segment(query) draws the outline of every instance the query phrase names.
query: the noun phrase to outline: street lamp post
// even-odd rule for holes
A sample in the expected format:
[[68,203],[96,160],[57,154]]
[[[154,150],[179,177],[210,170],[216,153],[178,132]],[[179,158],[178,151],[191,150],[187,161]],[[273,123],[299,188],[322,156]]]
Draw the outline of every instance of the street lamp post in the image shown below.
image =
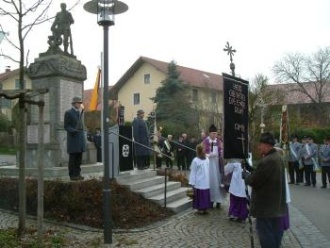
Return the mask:
[[104,206],[104,244],[111,244],[112,242],[111,208],[111,199],[110,176],[110,165],[109,156],[110,152],[109,147],[109,135],[108,131],[109,127],[109,93],[108,89],[109,85],[108,68],[108,48],[109,40],[108,35],[109,26],[115,25],[114,19],[114,15],[122,13],[128,10],[128,6],[124,3],[116,0],[93,0],[84,4],[84,9],[88,12],[97,15],[97,23],[103,27],[104,34],[103,59],[103,69],[102,67],[103,75],[103,104],[102,102],[103,110],[102,122],[103,138],[103,145],[102,143],[103,153],[104,177],[103,179],[104,183],[103,196]]

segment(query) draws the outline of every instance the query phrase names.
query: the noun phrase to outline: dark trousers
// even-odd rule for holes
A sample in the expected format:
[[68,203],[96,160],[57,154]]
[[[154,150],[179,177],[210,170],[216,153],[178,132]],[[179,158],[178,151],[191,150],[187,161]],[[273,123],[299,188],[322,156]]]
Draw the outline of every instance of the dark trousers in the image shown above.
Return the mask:
[[102,162],[102,149],[101,148],[97,148],[96,150],[97,154],[97,162]]
[[257,218],[256,221],[256,226],[260,243],[261,247],[264,248],[277,248],[281,247],[281,243],[283,235],[283,230],[281,227],[280,222],[280,218]]
[[69,164],[68,166],[70,179],[72,177],[76,177],[80,176],[81,168],[80,168],[82,161],[82,153],[70,153],[69,156]]
[[323,166],[321,167],[322,173],[322,185],[325,186],[327,185],[326,177],[328,177],[328,181],[330,185],[330,166]]
[[313,165],[304,165],[305,173],[305,180],[306,184],[311,185],[312,182],[313,186],[317,185],[316,184],[316,173],[313,169]]
[[299,168],[298,175],[298,180],[297,178],[298,182],[299,183],[303,183],[304,181],[304,166],[303,166]]
[[156,167],[159,168],[161,167],[162,163],[162,157],[159,157],[157,154],[156,156]]
[[298,161],[294,161],[296,162],[288,162],[288,168],[290,179],[290,183],[298,183],[299,181],[299,165]]
[[177,155],[177,163],[178,169],[186,170],[187,168],[186,169],[186,164],[185,157],[182,155]]
[[142,170],[146,168],[147,166],[147,160],[148,156],[142,155],[138,156],[136,156],[136,160],[137,168],[140,170]]
[[[165,159],[166,167],[173,168],[173,162],[171,158],[165,157]],[[172,154],[170,153],[166,153],[167,156],[172,156]]]

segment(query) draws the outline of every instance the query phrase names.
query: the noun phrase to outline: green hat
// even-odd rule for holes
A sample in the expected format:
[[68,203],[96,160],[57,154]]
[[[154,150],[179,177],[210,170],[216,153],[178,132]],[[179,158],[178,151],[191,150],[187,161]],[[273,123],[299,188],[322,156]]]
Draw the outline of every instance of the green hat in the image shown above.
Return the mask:
[[73,96],[72,103],[72,104],[77,103],[82,103],[83,102],[81,97],[75,96],[74,98]]

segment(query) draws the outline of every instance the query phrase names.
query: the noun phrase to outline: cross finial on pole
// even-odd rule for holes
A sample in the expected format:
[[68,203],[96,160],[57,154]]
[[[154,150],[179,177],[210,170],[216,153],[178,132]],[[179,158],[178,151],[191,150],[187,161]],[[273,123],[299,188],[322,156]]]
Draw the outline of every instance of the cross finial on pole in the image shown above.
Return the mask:
[[228,53],[226,54],[230,56],[230,68],[232,72],[232,76],[235,76],[235,64],[233,62],[233,57],[235,52],[236,54],[236,50],[231,47],[233,46],[230,46],[229,42],[227,42],[225,48],[223,50]]

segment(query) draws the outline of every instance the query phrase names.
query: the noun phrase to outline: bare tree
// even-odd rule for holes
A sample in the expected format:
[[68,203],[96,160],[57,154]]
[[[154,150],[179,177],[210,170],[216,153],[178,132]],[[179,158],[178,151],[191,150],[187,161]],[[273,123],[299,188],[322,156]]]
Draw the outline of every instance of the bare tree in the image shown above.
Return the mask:
[[274,104],[281,105],[283,100],[283,93],[279,90],[269,90],[269,81],[268,77],[262,74],[257,74],[253,79],[250,85],[249,96],[249,125],[250,129],[249,134],[252,141],[258,133],[262,132],[264,127],[268,128],[267,127],[267,115],[269,106]]
[[317,110],[321,113],[324,111],[324,106],[322,103],[326,102],[330,92],[330,47],[319,48],[315,53],[308,55],[304,55],[300,53],[289,53],[280,61],[274,65],[273,70],[279,82],[292,83],[297,85],[290,90],[292,91],[296,91],[301,93],[309,102],[314,103]]
[[[47,12],[53,0],[45,0],[25,1],[21,0],[17,1],[9,0],[2,0],[3,3],[0,8],[0,15],[3,16],[9,17],[12,21],[17,23],[18,43],[6,37],[6,39],[19,53],[18,59],[14,57],[14,55],[3,54],[1,55],[16,62],[19,64],[19,85],[20,89],[19,100],[19,114],[22,118],[20,123],[19,132],[19,214],[18,235],[22,236],[25,231],[26,213],[26,207],[25,162],[26,140],[26,124],[27,120],[26,100],[24,73],[25,65],[25,48],[24,43],[28,35],[34,26],[44,22],[47,18]],[[25,24],[24,20],[31,16],[33,16],[32,21]],[[1,25],[1,31],[3,31],[3,27]]]

